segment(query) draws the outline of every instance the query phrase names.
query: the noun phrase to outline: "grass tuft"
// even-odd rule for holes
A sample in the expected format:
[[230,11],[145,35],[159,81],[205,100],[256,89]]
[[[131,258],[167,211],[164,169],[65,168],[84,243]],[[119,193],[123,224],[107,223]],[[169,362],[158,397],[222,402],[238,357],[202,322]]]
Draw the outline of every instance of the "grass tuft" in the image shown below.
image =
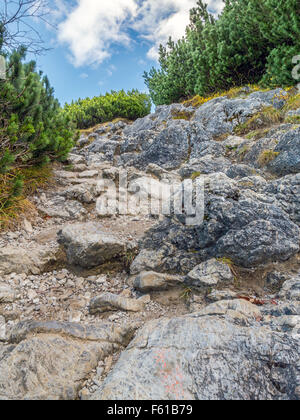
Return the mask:
[[[52,187],[54,180],[52,173],[52,167],[48,165],[41,167],[32,167],[15,170],[5,174],[0,174],[0,231],[12,228],[17,225],[24,216],[35,212],[35,206],[26,198],[29,196],[34,194],[39,188],[46,187]],[[21,179],[21,194],[14,194],[15,183],[16,179]]]
[[276,152],[272,150],[265,150],[264,149],[258,158],[258,162],[261,167],[268,165],[271,162],[281,153],[277,152]]

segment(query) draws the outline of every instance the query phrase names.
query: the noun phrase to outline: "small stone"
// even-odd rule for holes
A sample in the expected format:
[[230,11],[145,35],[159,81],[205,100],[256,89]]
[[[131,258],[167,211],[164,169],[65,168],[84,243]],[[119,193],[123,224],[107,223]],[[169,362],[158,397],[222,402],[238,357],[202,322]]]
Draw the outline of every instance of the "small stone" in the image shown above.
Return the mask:
[[75,283],[71,280],[68,280],[66,284],[67,286],[72,288],[75,287]]
[[6,284],[2,283],[0,283],[0,303],[11,303],[15,301],[16,299],[16,295],[15,291],[11,287]]
[[224,300],[231,300],[237,298],[238,294],[230,290],[213,290],[207,297],[208,300],[212,302],[216,302]]
[[79,393],[79,396],[82,401],[88,400],[90,396],[90,393],[88,389],[86,388],[82,389]]
[[214,287],[222,283],[230,284],[234,282],[234,277],[229,265],[221,261],[215,259],[211,259],[195,267],[187,276],[185,282],[187,285],[196,287],[201,288],[207,288]]
[[172,287],[177,287],[183,283],[183,277],[166,274],[163,274],[150,271],[148,272],[144,271],[138,275],[134,281],[134,288],[142,292],[158,291],[162,290],[166,290]]
[[96,371],[97,372],[97,376],[100,377],[103,375],[104,369],[103,367],[98,367]]
[[120,316],[116,314],[112,315],[107,319],[111,322],[112,322],[116,321],[120,319]]
[[137,300],[144,303],[145,304],[146,304],[150,303],[151,299],[151,296],[149,295],[145,295],[141,297]]
[[33,300],[37,297],[37,293],[33,290],[29,290],[27,293],[28,298],[29,300]]
[[105,373],[108,373],[110,370],[112,366],[113,362],[113,358],[112,356],[108,356],[105,360]]
[[56,276],[56,277],[58,280],[62,280],[66,278],[67,274],[64,272],[60,272],[62,273],[58,273]]
[[98,175],[98,171],[94,170],[89,170],[91,171],[85,171],[79,174],[79,178],[92,178]]
[[79,311],[75,311],[71,313],[69,317],[69,322],[79,323],[80,322],[82,317],[82,313]]
[[5,319],[4,317],[0,315],[0,341],[5,341],[6,339],[6,326]]
[[33,233],[33,229],[31,223],[26,219],[25,218],[23,223],[25,231],[29,234]]
[[90,303],[89,308],[91,314],[101,313],[105,312],[122,310],[125,311],[139,312],[143,310],[144,306],[144,302],[134,299],[124,298],[120,296],[115,295],[111,293],[104,293],[99,296],[92,299]]
[[130,298],[131,297],[131,293],[129,289],[126,289],[122,291],[120,295],[121,296],[126,298]]

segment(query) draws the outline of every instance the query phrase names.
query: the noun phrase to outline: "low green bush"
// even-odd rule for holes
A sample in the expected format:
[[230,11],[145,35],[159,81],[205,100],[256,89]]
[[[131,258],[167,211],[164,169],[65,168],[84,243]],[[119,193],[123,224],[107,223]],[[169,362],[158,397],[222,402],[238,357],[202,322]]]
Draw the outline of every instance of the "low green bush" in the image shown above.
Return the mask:
[[126,92],[122,90],[118,92],[114,91],[93,98],[80,99],[70,104],[66,104],[64,108],[64,114],[72,120],[76,125],[78,129],[87,129],[96,125],[113,120],[117,118],[125,118],[131,120],[143,117],[150,113],[151,109],[151,100],[149,96],[136,90]]

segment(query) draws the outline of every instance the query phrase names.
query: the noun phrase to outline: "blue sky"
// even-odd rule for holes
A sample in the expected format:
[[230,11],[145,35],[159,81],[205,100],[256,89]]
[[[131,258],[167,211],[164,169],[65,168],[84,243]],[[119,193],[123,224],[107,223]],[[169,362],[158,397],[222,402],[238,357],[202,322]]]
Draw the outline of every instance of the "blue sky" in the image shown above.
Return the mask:
[[[147,91],[142,77],[145,70],[157,65],[157,52],[159,44],[165,42],[170,35],[175,39],[180,38],[184,33],[189,20],[189,9],[195,6],[197,0],[50,0],[52,8],[50,18],[52,26],[40,25],[36,22],[48,47],[53,48],[43,56],[37,58],[38,68],[47,74],[58,98],[62,104],[80,98],[91,97],[111,90],[128,89],[136,88],[142,91]],[[209,0],[210,10],[217,13],[221,11],[222,0]]]

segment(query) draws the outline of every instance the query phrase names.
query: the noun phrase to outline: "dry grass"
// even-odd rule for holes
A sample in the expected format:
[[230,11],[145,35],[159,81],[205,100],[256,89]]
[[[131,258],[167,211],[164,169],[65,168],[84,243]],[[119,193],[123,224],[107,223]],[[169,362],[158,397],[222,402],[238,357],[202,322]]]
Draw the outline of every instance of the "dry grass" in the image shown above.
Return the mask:
[[300,124],[300,115],[291,115],[286,117],[284,122],[286,123],[293,124]]
[[270,130],[270,128],[263,128],[265,129],[260,129],[251,131],[250,133],[246,135],[246,139],[251,140],[258,140],[267,136]]
[[267,106],[257,113],[243,124],[239,124],[235,129],[235,134],[240,135],[245,135],[251,132],[259,130],[265,129],[274,125],[284,122],[284,113],[280,110],[275,109],[273,106]]
[[[190,106],[198,108],[205,103],[213,99],[220,97],[228,97],[229,99],[233,99],[238,97],[242,95],[247,95],[243,89],[242,87],[234,87],[229,90],[221,92],[218,92],[214,94],[203,97],[199,95],[194,96],[194,97],[184,101],[183,103],[186,107]],[[249,94],[257,91],[266,91],[269,89],[263,89],[256,85],[249,85],[250,90]]]
[[268,165],[271,162],[279,155],[279,152],[276,152],[272,150],[264,150],[260,155],[258,159],[258,162],[261,167]]
[[172,118],[175,120],[183,120],[190,121],[194,114],[194,112],[184,111],[179,111],[173,110],[172,113]]
[[[14,170],[7,174],[0,175],[0,231],[11,229],[17,227],[21,220],[25,217],[29,219],[36,213],[35,206],[26,198],[35,193],[38,188],[45,187],[50,188],[54,183],[52,172],[52,167],[49,165],[44,167],[34,168],[28,168],[20,170]],[[21,195],[8,200],[14,180],[17,175],[23,176],[23,189]]]
[[197,172],[199,171],[195,172],[191,175],[191,180],[193,180],[193,181],[200,177],[201,176],[201,172]]
[[[300,93],[295,94],[297,95],[291,95],[287,102],[287,103],[284,109],[287,111],[296,110],[300,108]],[[298,92],[298,91],[299,90],[295,91]]]

